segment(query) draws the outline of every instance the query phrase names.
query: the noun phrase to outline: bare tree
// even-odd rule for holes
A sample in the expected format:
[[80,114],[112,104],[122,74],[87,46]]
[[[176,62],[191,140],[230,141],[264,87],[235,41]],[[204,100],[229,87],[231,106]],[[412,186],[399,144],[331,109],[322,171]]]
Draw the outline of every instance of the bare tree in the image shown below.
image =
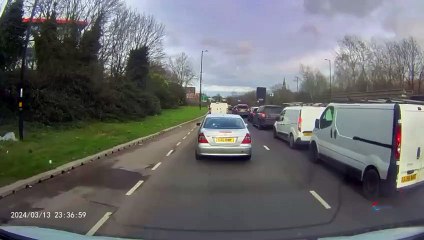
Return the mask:
[[191,63],[188,56],[183,52],[173,59],[169,57],[169,62],[168,64],[170,69],[175,75],[177,79],[176,79],[178,84],[182,86],[187,87],[187,85],[191,84],[195,76]]

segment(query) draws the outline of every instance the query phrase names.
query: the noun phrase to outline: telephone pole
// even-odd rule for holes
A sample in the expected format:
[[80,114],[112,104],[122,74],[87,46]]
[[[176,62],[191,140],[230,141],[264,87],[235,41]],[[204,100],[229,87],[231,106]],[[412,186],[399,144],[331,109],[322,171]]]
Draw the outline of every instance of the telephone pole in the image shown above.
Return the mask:
[[204,52],[208,52],[208,50],[202,50],[201,54],[201,58],[200,73],[200,83],[199,98],[199,109],[201,110],[202,94],[202,77],[203,61],[203,56]]

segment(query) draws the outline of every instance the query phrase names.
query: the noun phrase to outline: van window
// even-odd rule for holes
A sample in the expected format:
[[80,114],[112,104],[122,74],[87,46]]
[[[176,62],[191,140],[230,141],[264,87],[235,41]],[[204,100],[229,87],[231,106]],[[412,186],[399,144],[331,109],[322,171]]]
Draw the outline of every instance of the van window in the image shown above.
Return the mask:
[[328,107],[324,112],[321,117],[320,122],[320,128],[325,128],[331,126],[333,121],[334,113],[334,107]]

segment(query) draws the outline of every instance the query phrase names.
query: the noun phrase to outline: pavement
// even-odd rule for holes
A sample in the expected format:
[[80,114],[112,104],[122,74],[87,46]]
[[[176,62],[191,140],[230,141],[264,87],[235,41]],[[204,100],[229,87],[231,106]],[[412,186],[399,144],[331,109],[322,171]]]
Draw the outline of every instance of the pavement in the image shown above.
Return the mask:
[[258,130],[249,124],[253,145],[252,160],[221,158],[195,159],[194,151],[198,128],[193,122],[170,131],[152,140],[75,169],[0,199],[0,224],[16,226],[36,226],[62,230],[87,235],[120,237],[144,239],[294,239],[360,233],[377,229],[424,224],[424,186],[398,193],[390,198],[383,198],[377,202],[371,202],[362,197],[360,183],[348,178],[326,163],[314,164],[308,160],[308,148],[290,149],[285,141],[273,138],[271,130]]

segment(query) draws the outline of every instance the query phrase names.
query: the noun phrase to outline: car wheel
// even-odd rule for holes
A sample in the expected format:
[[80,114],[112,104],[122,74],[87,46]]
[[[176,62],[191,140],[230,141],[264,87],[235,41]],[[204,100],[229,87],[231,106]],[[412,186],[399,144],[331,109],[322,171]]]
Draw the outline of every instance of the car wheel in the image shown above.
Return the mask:
[[258,128],[259,130],[263,130],[264,129],[263,126],[259,120],[258,123]]
[[366,170],[363,177],[362,186],[364,196],[369,200],[373,201],[377,199],[379,195],[380,191],[380,178],[378,173],[375,169],[371,168],[371,169]]
[[278,137],[278,135],[276,130],[274,126],[273,131],[273,136],[276,140]]
[[245,160],[249,161],[250,159],[251,161],[251,155],[247,155],[249,156],[245,156],[244,159]]
[[316,144],[313,142],[310,147],[309,150],[310,160],[314,163],[319,163],[320,159],[319,160],[319,155]]
[[201,156],[199,154],[198,155],[196,151],[195,153],[195,159],[197,160],[201,160]]
[[296,147],[296,144],[294,140],[294,138],[292,134],[290,134],[289,141],[289,147],[293,149],[297,148]]

